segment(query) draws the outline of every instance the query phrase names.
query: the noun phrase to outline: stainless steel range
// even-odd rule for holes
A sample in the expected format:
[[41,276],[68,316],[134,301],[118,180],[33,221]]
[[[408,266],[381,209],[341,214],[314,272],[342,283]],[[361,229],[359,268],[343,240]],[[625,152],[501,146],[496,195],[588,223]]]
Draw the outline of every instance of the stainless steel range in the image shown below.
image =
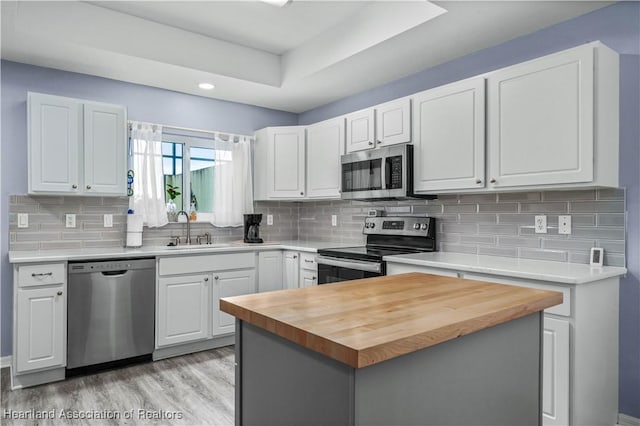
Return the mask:
[[366,217],[363,228],[363,232],[367,237],[365,246],[322,249],[318,251],[317,263],[318,267],[318,284],[325,284],[335,282],[386,275],[386,265],[383,260],[383,256],[402,254],[436,251],[436,235],[435,218],[429,217],[416,217],[402,216],[400,217]]

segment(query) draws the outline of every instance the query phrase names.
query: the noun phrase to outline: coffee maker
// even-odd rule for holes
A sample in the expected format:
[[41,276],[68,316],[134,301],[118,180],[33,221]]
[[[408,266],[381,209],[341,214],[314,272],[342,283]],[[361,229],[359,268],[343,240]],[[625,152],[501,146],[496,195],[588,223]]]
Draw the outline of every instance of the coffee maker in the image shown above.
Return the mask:
[[263,240],[259,236],[259,229],[260,223],[262,219],[262,214],[244,214],[244,243],[263,243]]

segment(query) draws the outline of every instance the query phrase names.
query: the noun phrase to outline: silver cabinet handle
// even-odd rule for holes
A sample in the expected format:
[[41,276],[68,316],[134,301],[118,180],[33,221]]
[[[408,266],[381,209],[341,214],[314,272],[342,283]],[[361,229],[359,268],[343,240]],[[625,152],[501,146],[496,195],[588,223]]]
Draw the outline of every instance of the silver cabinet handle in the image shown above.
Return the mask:
[[495,178],[494,178],[490,180],[490,183],[496,183],[497,182]]
[[300,195],[304,195],[304,192],[300,192]]
[[208,282],[209,280],[208,276],[207,278],[206,276],[204,279],[205,282]]
[[46,273],[32,273],[31,276],[34,277],[51,276],[54,274],[52,272],[48,272]]
[[369,140],[368,145],[372,145],[371,146],[375,144],[371,141],[370,142]]
[[87,189],[91,189],[91,185],[87,185],[86,188]]
[[381,144],[384,142],[381,140],[377,140],[377,144]]
[[305,262],[308,263],[313,263],[314,261],[313,260],[305,259]]
[[219,280],[219,276],[215,276],[214,278],[215,280]]
[[77,189],[78,186],[76,184],[72,184],[72,189]]
[[58,291],[57,294],[59,296],[60,296],[64,293],[62,291]]
[[476,184],[481,184],[482,182],[482,180],[478,179],[477,181],[476,179]]
[[297,259],[297,257],[299,256],[295,255],[294,254],[293,259]]

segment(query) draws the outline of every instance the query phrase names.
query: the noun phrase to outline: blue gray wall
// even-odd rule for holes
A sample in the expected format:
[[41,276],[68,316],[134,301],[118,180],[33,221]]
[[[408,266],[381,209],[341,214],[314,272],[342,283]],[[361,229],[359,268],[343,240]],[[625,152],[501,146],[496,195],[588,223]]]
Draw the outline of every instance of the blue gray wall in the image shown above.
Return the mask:
[[31,91],[126,105],[128,109],[128,118],[134,120],[243,134],[253,134],[255,130],[268,126],[296,124],[298,119],[296,114],[236,103],[211,99],[86,75],[2,61],[1,66],[1,175],[0,184],[2,237],[0,245],[1,273],[0,305],[1,315],[1,356],[11,355],[12,342],[12,275],[8,257],[9,229],[8,208],[10,194],[27,194],[27,91]]
[[640,64],[640,2],[622,2],[493,47],[482,50],[379,87],[300,114],[299,124],[309,124],[448,83],[480,74],[592,41],[599,40],[619,53],[621,62],[620,117],[620,186],[627,188],[627,262],[628,274],[621,279],[620,298],[620,412],[640,419],[640,182]]

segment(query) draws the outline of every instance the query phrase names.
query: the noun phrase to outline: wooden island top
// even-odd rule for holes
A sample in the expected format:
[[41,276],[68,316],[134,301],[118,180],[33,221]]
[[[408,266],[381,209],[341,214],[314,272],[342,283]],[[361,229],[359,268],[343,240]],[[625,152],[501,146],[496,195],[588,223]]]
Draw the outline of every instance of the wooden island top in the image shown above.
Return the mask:
[[238,296],[221,299],[219,309],[241,320],[355,368],[362,368],[541,311],[549,307],[562,303],[562,293],[419,273],[404,274],[349,281],[312,287]]

